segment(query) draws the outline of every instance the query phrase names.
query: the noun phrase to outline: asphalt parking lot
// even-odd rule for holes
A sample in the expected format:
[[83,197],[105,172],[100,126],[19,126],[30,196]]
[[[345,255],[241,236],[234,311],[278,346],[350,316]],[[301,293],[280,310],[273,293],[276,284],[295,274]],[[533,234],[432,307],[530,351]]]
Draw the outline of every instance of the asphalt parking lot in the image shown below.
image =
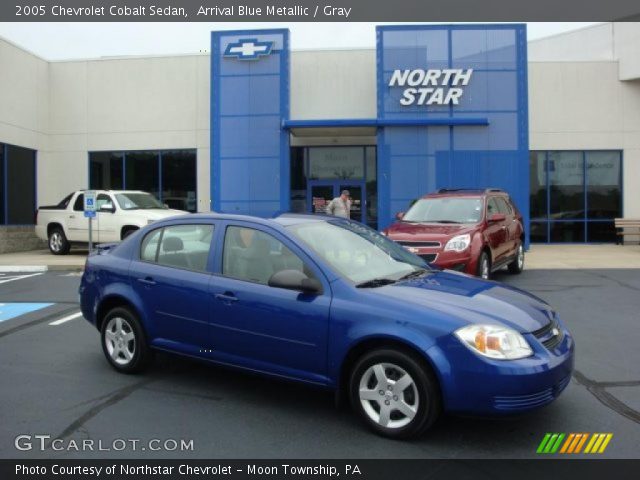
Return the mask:
[[[330,392],[254,376],[167,355],[158,355],[151,369],[143,375],[127,376],[114,372],[103,357],[97,331],[78,316],[77,291],[79,272],[59,272],[0,275],[0,458],[184,458],[519,458],[536,456],[535,450],[546,432],[612,432],[614,438],[601,458],[640,458],[640,270],[530,270],[517,277],[499,273],[495,279],[529,290],[553,304],[571,330],[577,343],[576,371],[572,382],[557,402],[530,415],[509,419],[480,419],[444,417],[423,439],[409,443],[382,439],[366,431],[347,409],[336,409]],[[18,451],[13,440],[21,434],[50,436],[70,441],[94,440],[94,451],[40,451],[36,440],[32,450]],[[193,440],[193,450],[153,451],[146,447],[150,438],[162,441],[153,445],[158,448],[164,440]],[[139,439],[134,452],[130,442],[124,451],[98,451],[98,442],[108,449],[115,439]]]

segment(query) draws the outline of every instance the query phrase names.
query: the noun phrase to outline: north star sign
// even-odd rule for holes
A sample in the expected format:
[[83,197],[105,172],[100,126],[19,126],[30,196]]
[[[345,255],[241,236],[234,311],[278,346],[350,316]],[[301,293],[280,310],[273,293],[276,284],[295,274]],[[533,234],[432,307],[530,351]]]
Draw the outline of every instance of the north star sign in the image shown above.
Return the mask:
[[396,86],[405,88],[400,99],[400,104],[405,106],[416,105],[458,105],[464,92],[464,88],[469,82],[473,73],[473,69],[430,69],[426,70],[420,69],[395,69],[388,84],[391,88]]

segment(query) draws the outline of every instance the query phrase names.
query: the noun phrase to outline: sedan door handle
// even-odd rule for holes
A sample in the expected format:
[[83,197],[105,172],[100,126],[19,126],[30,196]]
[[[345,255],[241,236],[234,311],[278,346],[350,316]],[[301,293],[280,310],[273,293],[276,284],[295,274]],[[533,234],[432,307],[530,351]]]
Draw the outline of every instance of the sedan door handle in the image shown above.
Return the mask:
[[215,294],[215,298],[222,301],[227,304],[230,304],[238,301],[238,298],[230,292],[226,292],[223,294]]
[[141,283],[148,286],[156,285],[156,281],[154,281],[152,277],[147,277],[145,278],[140,278],[136,279]]
[[70,220],[71,219],[75,219],[75,215],[69,215]]

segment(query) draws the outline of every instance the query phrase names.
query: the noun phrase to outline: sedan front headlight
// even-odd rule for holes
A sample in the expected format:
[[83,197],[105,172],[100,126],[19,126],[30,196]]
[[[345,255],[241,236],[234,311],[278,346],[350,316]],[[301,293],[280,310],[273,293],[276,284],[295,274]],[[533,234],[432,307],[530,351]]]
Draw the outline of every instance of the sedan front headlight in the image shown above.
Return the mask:
[[516,331],[508,328],[494,325],[472,325],[458,329],[453,333],[461,340],[463,344],[471,350],[482,355],[493,359],[506,360],[521,359],[532,355],[533,351],[523,336]]
[[452,251],[461,252],[465,250],[470,244],[471,239],[469,234],[462,234],[464,235],[459,235],[452,238],[448,241],[445,247],[444,251]]

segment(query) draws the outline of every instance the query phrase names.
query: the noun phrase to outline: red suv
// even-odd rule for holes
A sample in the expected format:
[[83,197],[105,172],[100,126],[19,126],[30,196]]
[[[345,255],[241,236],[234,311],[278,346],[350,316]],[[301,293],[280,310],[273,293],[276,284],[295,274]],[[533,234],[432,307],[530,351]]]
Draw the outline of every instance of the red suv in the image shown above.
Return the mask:
[[383,231],[385,235],[426,260],[442,268],[453,269],[488,279],[493,272],[506,265],[511,273],[520,273],[524,266],[524,229],[521,215],[507,193],[498,189],[474,190],[462,190],[442,189],[435,193],[429,194],[416,201],[406,213],[398,213],[396,217],[398,221]]

